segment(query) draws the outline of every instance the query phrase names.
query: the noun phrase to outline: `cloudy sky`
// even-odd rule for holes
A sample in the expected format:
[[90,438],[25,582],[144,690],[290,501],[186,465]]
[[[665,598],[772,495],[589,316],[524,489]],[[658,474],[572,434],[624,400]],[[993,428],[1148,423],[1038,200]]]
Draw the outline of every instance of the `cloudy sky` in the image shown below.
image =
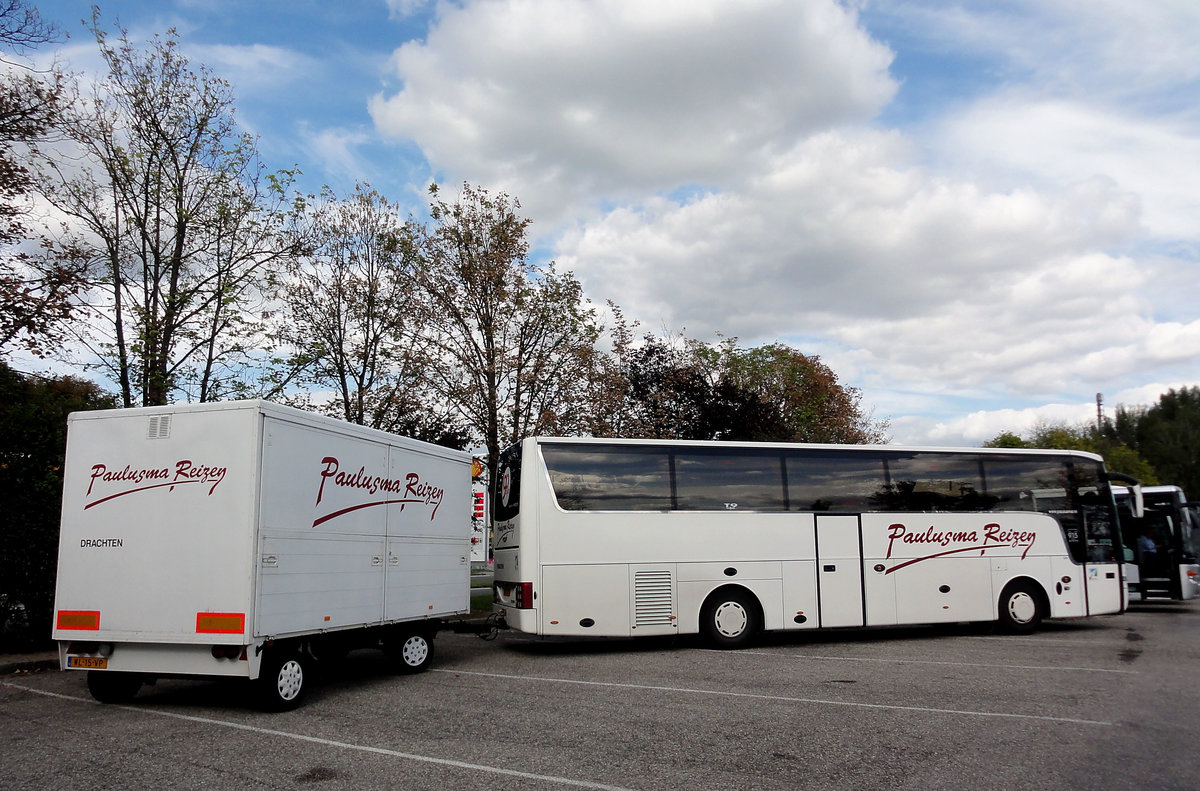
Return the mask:
[[[102,24],[125,26],[136,41],[175,26],[192,61],[204,62],[234,85],[241,124],[261,136],[261,149],[273,168],[300,165],[308,190],[327,184],[344,193],[363,179],[400,204],[420,212],[429,180],[452,186],[465,181],[516,196],[533,222],[537,256],[574,271],[595,303],[613,300],[648,331],[682,331],[690,337],[737,336],[744,346],[780,340],[824,359],[890,427],[896,442],[974,446],[1004,430],[1022,431],[1037,419],[1075,423],[1095,417],[1097,392],[1107,405],[1152,403],[1169,387],[1200,384],[1200,4],[1192,0],[1018,0],[956,3],[945,0],[373,0],[170,0],[101,2]],[[83,25],[90,2],[34,0],[43,15],[71,35],[57,56],[74,70],[95,68],[96,47]]]

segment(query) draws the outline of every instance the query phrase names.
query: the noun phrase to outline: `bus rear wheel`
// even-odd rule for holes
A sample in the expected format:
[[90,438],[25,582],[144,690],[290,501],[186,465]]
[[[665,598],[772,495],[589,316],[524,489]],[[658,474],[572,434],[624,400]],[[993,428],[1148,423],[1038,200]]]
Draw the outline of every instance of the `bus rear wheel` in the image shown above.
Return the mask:
[[1004,589],[999,599],[999,624],[1003,631],[1012,634],[1030,634],[1039,626],[1043,616],[1043,608],[1040,595],[1030,582],[1012,582]]
[[758,609],[752,596],[742,590],[730,589],[712,594],[701,609],[700,624],[701,632],[714,647],[722,649],[734,649],[742,647],[749,643],[760,628]]

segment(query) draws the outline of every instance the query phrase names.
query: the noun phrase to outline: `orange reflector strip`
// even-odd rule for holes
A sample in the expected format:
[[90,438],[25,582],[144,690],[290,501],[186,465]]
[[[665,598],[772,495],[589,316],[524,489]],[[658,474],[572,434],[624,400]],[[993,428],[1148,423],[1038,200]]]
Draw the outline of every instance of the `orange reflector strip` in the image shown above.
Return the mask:
[[57,628],[62,629],[99,630],[100,616],[100,611],[58,611],[56,620]]
[[241,613],[198,613],[196,620],[196,632],[201,633],[232,634],[243,634],[245,626],[245,615]]

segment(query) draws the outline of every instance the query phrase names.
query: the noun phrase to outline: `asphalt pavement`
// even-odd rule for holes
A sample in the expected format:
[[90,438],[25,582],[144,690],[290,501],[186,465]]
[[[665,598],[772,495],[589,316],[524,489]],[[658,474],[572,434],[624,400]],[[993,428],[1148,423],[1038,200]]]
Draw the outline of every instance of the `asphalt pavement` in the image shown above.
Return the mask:
[[1032,636],[998,635],[985,625],[773,634],[740,651],[711,651],[694,639],[544,640],[509,632],[488,643],[466,634],[439,634],[433,669],[418,675],[393,675],[380,651],[351,652],[340,672],[321,680],[300,709],[279,714],[260,712],[244,684],[168,679],[143,689],[128,705],[100,705],[90,698],[83,673],[48,671],[0,676],[0,788],[17,791],[73,786],[183,789],[233,786],[249,791],[312,787],[333,791],[548,789],[567,788],[714,791],[743,788],[759,791],[941,791],[1055,788],[1077,791],[1195,791],[1200,785],[1194,745],[1200,740],[1200,602],[1139,606],[1124,615],[1048,623]]

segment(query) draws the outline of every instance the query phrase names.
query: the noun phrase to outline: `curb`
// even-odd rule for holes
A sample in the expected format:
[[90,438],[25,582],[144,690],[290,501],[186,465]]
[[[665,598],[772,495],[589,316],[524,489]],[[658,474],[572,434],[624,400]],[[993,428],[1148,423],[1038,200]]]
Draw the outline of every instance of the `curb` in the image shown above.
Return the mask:
[[33,657],[22,659],[0,660],[0,676],[59,669],[59,659],[55,657]]

